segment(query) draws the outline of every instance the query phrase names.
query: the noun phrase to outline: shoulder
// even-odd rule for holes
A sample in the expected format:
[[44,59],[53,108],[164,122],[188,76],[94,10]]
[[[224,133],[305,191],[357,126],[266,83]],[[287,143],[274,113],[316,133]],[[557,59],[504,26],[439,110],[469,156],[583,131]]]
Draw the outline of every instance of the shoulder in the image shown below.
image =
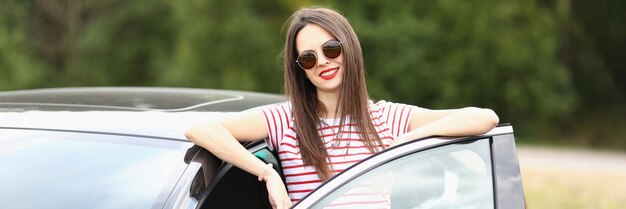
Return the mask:
[[372,101],[374,100],[369,100],[369,106],[373,108],[382,108],[386,107],[389,103],[389,102],[384,100],[380,100],[376,102]]
[[292,107],[290,102],[284,102],[282,103],[278,103],[264,106],[260,108],[267,122],[280,123],[284,125],[288,125],[292,120]]
[[370,106],[371,106],[376,109],[380,109],[385,110],[401,108],[412,108],[417,106],[401,103],[392,102],[384,100],[380,100],[374,103],[371,99],[370,101]]
[[382,114],[384,120],[408,120],[416,109],[420,109],[417,106],[400,103],[391,102],[383,100],[381,100],[375,103],[372,103],[372,113],[377,114]]
[[292,110],[292,107],[291,102],[281,102],[283,103],[279,103],[271,104],[259,107],[259,109],[265,113],[275,111],[280,111],[285,112],[290,114]]

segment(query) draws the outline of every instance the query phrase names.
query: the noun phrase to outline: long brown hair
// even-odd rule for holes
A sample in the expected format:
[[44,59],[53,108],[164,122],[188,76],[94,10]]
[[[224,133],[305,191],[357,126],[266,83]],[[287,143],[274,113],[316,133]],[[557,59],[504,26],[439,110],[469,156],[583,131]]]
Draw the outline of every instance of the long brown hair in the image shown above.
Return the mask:
[[299,146],[304,164],[314,166],[320,179],[326,180],[332,176],[333,172],[327,162],[328,154],[323,141],[321,140],[318,128],[321,124],[321,117],[326,111],[317,97],[316,87],[307,79],[304,71],[295,62],[298,55],[295,42],[297,34],[308,24],[315,24],[323,28],[342,43],[343,64],[344,68],[342,82],[339,87],[339,99],[335,110],[340,119],[339,133],[343,130],[347,116],[350,116],[350,123],[354,124],[361,135],[362,140],[371,153],[378,151],[376,144],[382,148],[382,142],[375,129],[371,119],[368,106],[369,98],[367,91],[363,58],[359,41],[354,31],[346,19],[336,11],[320,7],[314,7],[297,10],[288,21],[289,25],[287,31],[285,45],[283,49],[285,92],[292,105],[293,115]]

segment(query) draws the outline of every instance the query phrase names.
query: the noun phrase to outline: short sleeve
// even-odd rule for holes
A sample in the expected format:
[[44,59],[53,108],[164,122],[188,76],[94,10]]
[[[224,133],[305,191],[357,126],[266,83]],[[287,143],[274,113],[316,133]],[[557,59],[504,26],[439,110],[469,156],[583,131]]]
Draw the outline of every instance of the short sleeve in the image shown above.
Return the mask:
[[386,123],[391,130],[393,136],[397,137],[407,132],[410,123],[411,115],[417,107],[413,105],[409,105],[405,104],[389,102],[382,100],[375,104],[380,114],[380,119]]
[[265,139],[269,149],[273,151],[277,149],[280,142],[286,132],[289,128],[292,120],[291,113],[291,106],[289,102],[282,103],[273,105],[269,105],[261,108],[265,118],[268,133],[268,137],[269,138]]

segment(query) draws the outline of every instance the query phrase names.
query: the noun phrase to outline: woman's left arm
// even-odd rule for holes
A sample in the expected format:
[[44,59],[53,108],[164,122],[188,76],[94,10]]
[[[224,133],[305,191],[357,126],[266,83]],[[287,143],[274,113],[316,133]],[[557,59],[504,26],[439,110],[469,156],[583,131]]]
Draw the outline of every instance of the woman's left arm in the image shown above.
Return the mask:
[[468,107],[459,109],[437,110],[433,110],[417,107],[411,115],[408,132],[398,137],[391,145],[392,146],[411,140],[434,136],[467,136],[483,134],[494,128],[498,124],[499,119],[495,112],[490,109],[472,107]]

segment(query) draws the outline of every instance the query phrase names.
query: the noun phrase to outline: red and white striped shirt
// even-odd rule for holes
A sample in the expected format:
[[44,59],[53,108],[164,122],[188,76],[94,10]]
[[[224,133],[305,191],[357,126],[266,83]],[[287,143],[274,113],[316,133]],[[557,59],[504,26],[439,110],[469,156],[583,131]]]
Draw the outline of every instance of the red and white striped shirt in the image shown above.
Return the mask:
[[[286,185],[291,199],[294,203],[300,200],[307,194],[323,183],[317,175],[314,166],[304,166],[298,143],[290,102],[263,107],[262,111],[266,119],[269,136],[266,140],[269,148],[278,153],[286,180]],[[329,155],[329,164],[334,173],[338,173],[373,154],[367,148],[361,139],[359,134],[350,122],[348,117],[343,131],[338,135],[339,119],[321,119],[324,123],[318,129]],[[407,132],[411,114],[415,106],[381,101],[374,103],[370,101],[370,112],[373,124],[386,149],[396,137]],[[387,205],[380,208],[388,207],[388,198],[381,199],[386,201],[375,200],[368,196],[368,200],[380,202],[380,204]],[[360,194],[356,193],[352,195],[358,196]]]

